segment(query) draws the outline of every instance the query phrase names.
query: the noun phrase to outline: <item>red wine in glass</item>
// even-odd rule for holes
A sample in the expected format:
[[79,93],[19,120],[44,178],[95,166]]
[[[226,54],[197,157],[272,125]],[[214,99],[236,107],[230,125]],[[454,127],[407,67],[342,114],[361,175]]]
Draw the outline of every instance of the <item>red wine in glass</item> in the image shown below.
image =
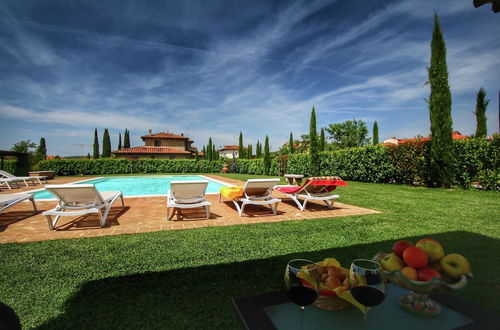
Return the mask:
[[375,306],[379,304],[384,300],[385,296],[384,292],[381,291],[376,288],[368,286],[356,286],[350,290],[353,297],[362,304],[367,307],[371,307]]

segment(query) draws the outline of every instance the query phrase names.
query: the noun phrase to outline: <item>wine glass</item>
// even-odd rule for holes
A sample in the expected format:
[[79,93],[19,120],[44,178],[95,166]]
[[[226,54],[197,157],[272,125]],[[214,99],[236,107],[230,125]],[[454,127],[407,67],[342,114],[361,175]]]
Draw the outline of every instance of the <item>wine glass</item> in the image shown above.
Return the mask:
[[384,300],[386,293],[386,285],[382,273],[380,264],[376,261],[365,259],[357,259],[352,262],[350,269],[349,280],[350,292],[355,299],[366,307],[366,313],[364,317],[365,321],[365,329],[369,328],[367,318],[370,307],[378,305]]
[[284,277],[285,286],[291,301],[299,306],[300,324],[300,329],[302,329],[303,321],[303,315],[305,307],[315,302],[319,294],[319,275],[315,263],[311,261],[303,259],[295,259],[288,262],[285,272]]

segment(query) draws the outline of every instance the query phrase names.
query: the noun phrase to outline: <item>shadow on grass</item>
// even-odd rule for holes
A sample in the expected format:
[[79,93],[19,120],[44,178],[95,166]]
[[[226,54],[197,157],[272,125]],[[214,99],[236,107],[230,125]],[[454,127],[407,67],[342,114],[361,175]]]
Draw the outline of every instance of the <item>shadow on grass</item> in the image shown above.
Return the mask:
[[[230,299],[236,297],[282,289],[283,269],[290,259],[301,258],[317,261],[322,260],[326,257],[335,257],[347,268],[352,259],[372,257],[376,252],[390,250],[394,241],[384,241],[375,243],[356,245],[317,251],[308,251],[256,260],[189,268],[183,268],[160,272],[151,272],[91,281],[84,284],[78,290],[65,304],[62,314],[44,323],[40,328],[187,328],[242,328],[240,321]],[[431,235],[452,251],[453,246],[460,246],[463,251],[470,251],[467,257],[471,261],[475,278],[458,294],[467,300],[478,303],[484,308],[499,312],[496,300],[499,294],[497,257],[495,253],[500,250],[500,240],[468,232],[458,231]],[[400,237],[414,242],[422,237]],[[490,251],[488,256],[485,251]]]

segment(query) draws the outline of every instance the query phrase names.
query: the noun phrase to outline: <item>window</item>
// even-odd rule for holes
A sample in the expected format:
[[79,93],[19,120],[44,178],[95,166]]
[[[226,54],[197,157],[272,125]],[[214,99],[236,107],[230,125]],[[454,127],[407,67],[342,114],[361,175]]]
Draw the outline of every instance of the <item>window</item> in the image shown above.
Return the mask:
[[159,140],[154,140],[154,146],[156,147],[160,147],[161,145],[161,141]]

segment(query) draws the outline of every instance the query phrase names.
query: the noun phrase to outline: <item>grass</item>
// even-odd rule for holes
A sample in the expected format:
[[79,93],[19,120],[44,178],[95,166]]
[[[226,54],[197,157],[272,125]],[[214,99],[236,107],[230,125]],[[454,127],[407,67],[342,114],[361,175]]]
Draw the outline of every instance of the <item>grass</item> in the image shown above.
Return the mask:
[[[455,294],[499,314],[498,297],[500,293],[498,254],[500,250],[499,194],[494,192],[433,189],[396,185],[373,184],[350,182],[350,187],[339,189],[341,202],[379,210],[381,214],[335,218],[158,232],[153,233],[20,244],[0,245],[0,299],[14,308],[20,317],[24,327],[55,328],[208,328],[241,328],[240,322],[229,298],[282,288],[282,273],[284,266],[289,259],[300,257],[318,261],[331,256],[338,258],[346,267],[353,258],[373,256],[377,251],[389,251],[395,240],[404,239],[415,240],[430,236],[442,241],[446,251],[464,254],[471,262],[474,278],[467,286]],[[244,179],[254,176],[227,174],[229,178]]]

